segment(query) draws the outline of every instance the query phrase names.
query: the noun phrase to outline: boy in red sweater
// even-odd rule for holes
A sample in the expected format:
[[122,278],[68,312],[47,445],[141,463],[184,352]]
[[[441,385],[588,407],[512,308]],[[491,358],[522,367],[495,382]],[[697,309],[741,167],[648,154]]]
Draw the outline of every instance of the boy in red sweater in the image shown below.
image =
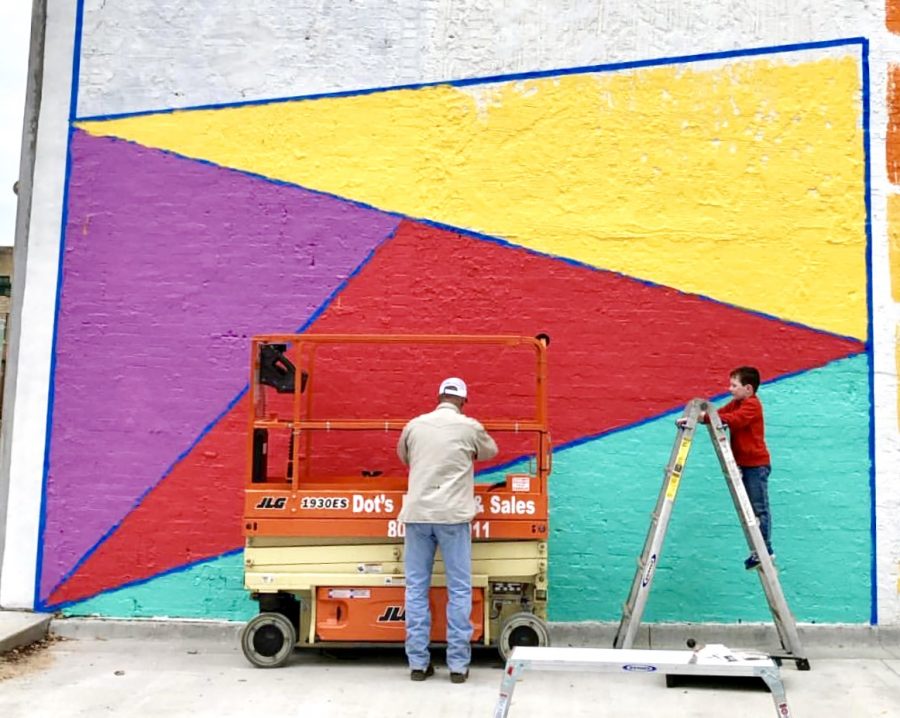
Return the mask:
[[[763,407],[757,395],[760,382],[760,373],[755,367],[743,366],[731,371],[729,391],[734,398],[718,411],[719,417],[729,428],[731,449],[742,474],[743,482],[759,525],[768,552],[774,560],[770,537],[771,527],[768,493],[768,480],[771,470],[771,459],[765,442]],[[744,562],[746,570],[758,567],[760,560],[754,551]]]
[[[764,420],[762,404],[756,395],[760,384],[760,375],[757,367],[743,366],[735,369],[730,373],[729,391],[733,399],[717,411],[719,416],[729,429],[731,447],[736,462],[741,471],[743,483],[758,521],[761,533],[770,556],[775,559],[770,540],[771,526],[768,496],[768,480],[771,470],[771,460],[764,438]],[[748,570],[758,567],[761,562],[754,551],[743,563]],[[705,413],[699,417],[704,424],[708,421]]]

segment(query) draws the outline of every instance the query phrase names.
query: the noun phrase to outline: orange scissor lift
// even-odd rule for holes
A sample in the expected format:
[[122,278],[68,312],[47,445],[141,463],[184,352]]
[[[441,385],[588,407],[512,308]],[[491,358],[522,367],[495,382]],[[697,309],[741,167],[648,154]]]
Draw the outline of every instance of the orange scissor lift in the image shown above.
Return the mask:
[[[478,512],[472,523],[473,645],[495,646],[505,659],[514,647],[549,645],[546,623],[548,551],[548,478],[551,468],[551,446],[547,420],[547,341],[521,336],[292,334],[259,336],[253,339],[247,472],[243,515],[245,586],[261,611],[245,625],[241,635],[243,654],[257,667],[276,667],[287,661],[295,647],[354,646],[404,643],[403,525],[396,520],[406,491],[407,474],[394,451],[399,433],[410,418],[433,408],[439,380],[448,375],[464,375],[470,386],[472,411],[499,444],[502,454],[482,472],[475,489]],[[432,580],[432,642],[442,644],[446,637],[444,568],[438,553]]]

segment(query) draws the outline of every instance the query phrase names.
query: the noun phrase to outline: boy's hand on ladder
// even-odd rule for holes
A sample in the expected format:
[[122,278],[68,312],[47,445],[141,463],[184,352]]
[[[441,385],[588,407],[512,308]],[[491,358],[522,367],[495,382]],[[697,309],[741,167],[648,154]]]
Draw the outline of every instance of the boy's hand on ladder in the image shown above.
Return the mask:
[[[675,422],[677,426],[682,428],[688,425],[688,421],[687,417],[679,417]],[[701,423],[705,423],[707,418],[707,412],[701,412],[698,416],[697,422]]]

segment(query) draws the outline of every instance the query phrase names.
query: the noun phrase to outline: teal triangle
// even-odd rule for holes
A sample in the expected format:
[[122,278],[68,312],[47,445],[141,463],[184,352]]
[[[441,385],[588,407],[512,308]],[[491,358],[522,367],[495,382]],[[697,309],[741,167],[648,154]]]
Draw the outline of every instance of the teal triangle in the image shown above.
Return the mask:
[[194,564],[140,583],[105,592],[63,608],[63,614],[71,616],[134,617],[165,617],[246,621],[258,612],[257,604],[251,600],[243,585],[243,551],[237,552]]
[[[869,433],[868,356],[858,355],[760,388],[767,421],[767,439],[774,463],[769,483],[774,545],[783,589],[796,619],[809,622],[868,622],[870,614],[872,553]],[[617,621],[629,592],[675,436],[674,419],[679,412],[555,453],[551,479],[550,618],[556,621]],[[695,442],[686,467],[644,618],[648,621],[736,622],[772,620],[756,573],[743,568],[748,549],[716,457],[704,431]]]

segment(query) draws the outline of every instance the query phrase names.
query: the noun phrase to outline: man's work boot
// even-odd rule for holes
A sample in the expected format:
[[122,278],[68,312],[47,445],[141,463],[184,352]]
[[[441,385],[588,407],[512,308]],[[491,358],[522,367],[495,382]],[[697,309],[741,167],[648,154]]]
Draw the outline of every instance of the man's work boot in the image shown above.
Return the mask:
[[466,682],[469,675],[468,667],[464,672],[450,672],[450,678],[451,682],[458,684]]
[[410,675],[411,681],[423,681],[434,674],[434,667],[432,663],[429,663],[425,669],[412,669]]

